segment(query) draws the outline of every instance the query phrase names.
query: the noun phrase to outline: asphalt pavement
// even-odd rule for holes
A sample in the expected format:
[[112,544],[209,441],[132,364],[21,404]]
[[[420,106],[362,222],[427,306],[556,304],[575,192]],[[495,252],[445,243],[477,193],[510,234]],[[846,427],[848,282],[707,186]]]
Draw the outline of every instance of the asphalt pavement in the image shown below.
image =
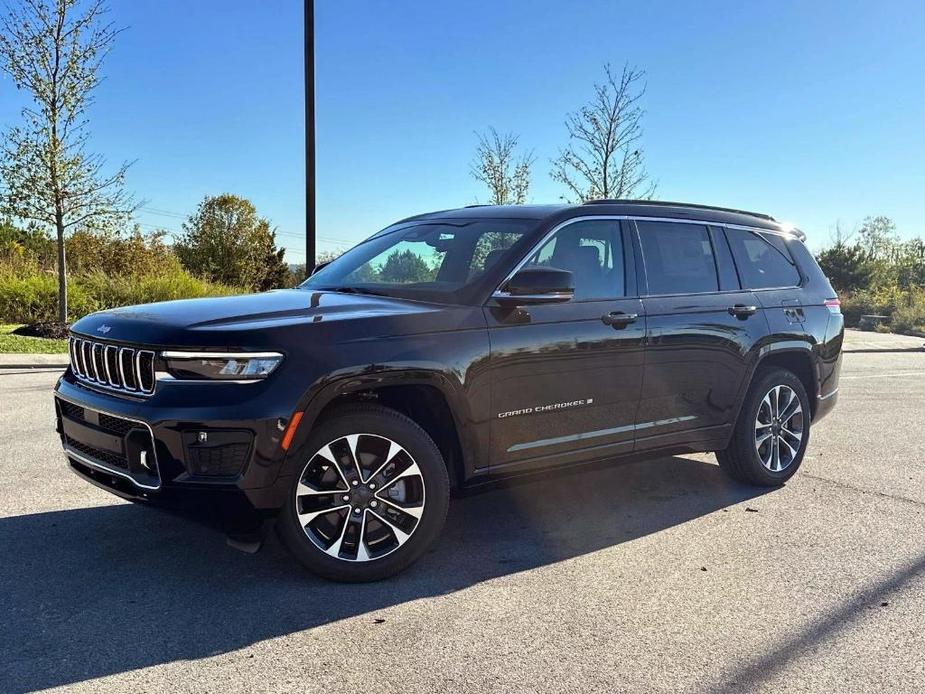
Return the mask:
[[925,671],[925,352],[847,353],[837,409],[813,429],[807,457],[798,475],[780,490],[755,489],[726,480],[710,455],[679,456],[548,477],[454,500],[445,532],[438,546],[407,572],[377,585],[339,585],[318,580],[298,567],[273,539],[255,556],[228,548],[220,534],[181,518],[123,502],[77,479],[66,468],[53,427],[51,390],[58,371],[0,369],[0,692],[60,687],[76,691],[104,691],[496,692],[922,691]]

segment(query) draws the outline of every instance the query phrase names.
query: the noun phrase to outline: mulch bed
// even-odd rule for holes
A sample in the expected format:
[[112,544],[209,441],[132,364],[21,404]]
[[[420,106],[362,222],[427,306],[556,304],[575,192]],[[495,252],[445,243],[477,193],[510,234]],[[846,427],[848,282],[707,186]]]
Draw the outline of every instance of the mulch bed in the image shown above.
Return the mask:
[[22,336],[55,339],[66,339],[68,335],[69,324],[57,322],[43,322],[22,326],[12,331],[13,334]]

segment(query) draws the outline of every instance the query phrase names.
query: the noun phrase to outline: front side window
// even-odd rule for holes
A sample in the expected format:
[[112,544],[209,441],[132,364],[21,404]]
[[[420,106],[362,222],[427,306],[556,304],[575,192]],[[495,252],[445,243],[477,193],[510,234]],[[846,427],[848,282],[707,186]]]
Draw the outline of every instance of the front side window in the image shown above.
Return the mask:
[[727,229],[726,233],[744,288],[755,289],[796,286],[800,284],[800,275],[782,239],[778,236],[761,234],[739,229]]
[[535,226],[536,221],[511,219],[484,220],[435,220],[402,224],[382,231],[351,249],[314,274],[302,284],[300,288],[374,294],[453,303],[457,301],[492,268],[509,254],[517,252],[513,247]]
[[572,271],[575,287],[575,300],[610,299],[625,296],[625,274],[623,250],[619,222],[614,220],[587,220],[567,225],[546,241],[528,261],[527,266],[546,266]]
[[636,221],[647,275],[649,295],[715,292],[719,289],[715,258],[707,227],[694,224],[663,222]]

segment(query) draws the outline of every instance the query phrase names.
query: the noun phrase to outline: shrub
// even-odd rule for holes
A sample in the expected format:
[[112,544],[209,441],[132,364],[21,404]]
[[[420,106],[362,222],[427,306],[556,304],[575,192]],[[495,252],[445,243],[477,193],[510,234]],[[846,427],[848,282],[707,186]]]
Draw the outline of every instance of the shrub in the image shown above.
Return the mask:
[[[57,278],[55,274],[38,272],[16,274],[0,272],[0,323],[28,323],[42,321],[57,320],[58,290]],[[78,283],[70,282],[69,287],[69,306],[72,316],[84,315],[99,309],[99,304]]]
[[[71,276],[68,283],[69,319],[74,320],[94,311],[121,306],[176,299],[234,294],[240,289],[210,283],[191,276],[176,265],[158,273],[139,276],[112,276],[99,272]],[[34,267],[29,271],[12,272],[7,264],[0,267],[0,323],[30,323],[57,320],[57,274],[39,271]]]
[[893,331],[903,333],[925,333],[925,289],[918,288],[910,291],[905,295],[901,304],[896,307],[891,316],[890,326]]
[[223,285],[210,283],[192,276],[180,268],[178,267],[157,274],[134,276],[111,277],[99,272],[76,278],[77,282],[104,307],[114,307],[188,298],[227,295],[241,292],[241,290]]
[[907,293],[895,286],[861,290],[845,295],[842,299],[842,312],[845,317],[846,326],[853,327],[857,325],[861,316],[870,314],[891,316],[899,305],[903,303]]
[[166,271],[173,272],[181,267],[171,248],[164,241],[163,232],[143,236],[137,228],[128,235],[109,234],[79,230],[70,235],[66,241],[67,265],[70,274],[79,275],[101,272],[111,276],[145,276]]

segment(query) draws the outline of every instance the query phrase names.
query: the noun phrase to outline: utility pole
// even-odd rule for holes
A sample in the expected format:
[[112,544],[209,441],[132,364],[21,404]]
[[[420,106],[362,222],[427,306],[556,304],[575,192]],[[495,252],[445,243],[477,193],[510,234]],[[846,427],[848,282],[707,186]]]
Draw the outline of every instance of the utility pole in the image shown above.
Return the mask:
[[305,251],[306,275],[310,274],[315,266],[316,250],[315,170],[315,101],[314,78],[314,0],[304,0],[304,42],[305,120],[306,228]]

